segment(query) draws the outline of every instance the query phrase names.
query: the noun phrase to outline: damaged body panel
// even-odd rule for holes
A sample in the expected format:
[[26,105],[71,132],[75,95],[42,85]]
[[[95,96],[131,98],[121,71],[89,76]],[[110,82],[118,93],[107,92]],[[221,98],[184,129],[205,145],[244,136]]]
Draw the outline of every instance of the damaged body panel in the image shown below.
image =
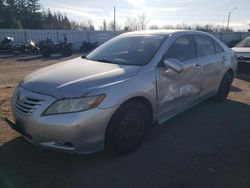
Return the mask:
[[177,73],[170,69],[167,69],[160,67],[156,69],[157,78],[158,98],[158,103],[159,119],[169,116],[179,111],[183,108],[193,103],[199,99],[199,97],[201,86],[202,79],[201,72],[201,68],[199,67],[194,69],[194,65],[198,62],[194,61],[189,61],[185,66],[183,71],[181,73]]

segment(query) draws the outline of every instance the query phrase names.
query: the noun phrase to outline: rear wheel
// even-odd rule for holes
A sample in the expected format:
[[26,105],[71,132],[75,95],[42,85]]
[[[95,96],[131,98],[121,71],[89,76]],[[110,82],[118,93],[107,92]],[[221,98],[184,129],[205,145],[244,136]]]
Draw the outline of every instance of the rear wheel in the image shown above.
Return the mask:
[[121,154],[125,154],[134,151],[142,142],[144,138],[146,132],[152,123],[152,120],[150,112],[146,105],[141,102],[134,101],[130,101],[122,105],[113,116],[111,120],[107,131],[106,138],[106,144],[115,152]]
[[233,81],[233,75],[229,73],[231,72],[226,72],[222,80],[221,81],[218,91],[215,97],[214,96],[215,101],[221,102],[226,100],[227,97],[230,91],[231,85]]

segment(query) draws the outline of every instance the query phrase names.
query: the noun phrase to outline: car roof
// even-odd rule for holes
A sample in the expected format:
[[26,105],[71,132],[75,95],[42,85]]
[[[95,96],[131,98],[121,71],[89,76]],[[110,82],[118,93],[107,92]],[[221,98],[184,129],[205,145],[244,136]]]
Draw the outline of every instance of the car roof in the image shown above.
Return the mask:
[[184,34],[194,34],[201,35],[209,37],[213,39],[219,43],[221,47],[223,47],[224,50],[228,50],[227,49],[226,45],[225,45],[218,39],[209,33],[207,32],[192,30],[167,30],[161,29],[159,30],[147,30],[139,31],[127,32],[120,35],[121,37],[134,36],[145,36],[149,35],[150,36],[155,35],[166,36],[171,35],[171,37],[177,37]]
[[129,35],[131,36],[136,35],[134,36],[139,35],[161,35],[178,34],[204,34],[208,35],[208,33],[199,31],[189,30],[167,30],[161,29],[159,30],[150,30],[136,31],[128,32],[121,34],[123,35],[127,35],[125,36]]

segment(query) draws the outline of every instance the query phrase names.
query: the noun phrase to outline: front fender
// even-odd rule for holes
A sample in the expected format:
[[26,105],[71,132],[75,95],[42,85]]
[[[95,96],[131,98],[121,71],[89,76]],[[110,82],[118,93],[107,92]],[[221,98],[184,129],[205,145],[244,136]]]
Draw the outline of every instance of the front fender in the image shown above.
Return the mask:
[[103,101],[98,107],[99,108],[106,109],[104,108],[118,107],[125,102],[130,99],[136,97],[142,97],[148,100],[151,104],[153,108],[154,116],[155,118],[157,111],[157,99],[156,86],[156,82],[154,74],[152,72],[150,73],[138,74],[137,76],[127,80],[108,86],[101,88],[97,89],[87,94],[90,95],[95,95],[103,93],[107,94],[106,95],[105,99]]

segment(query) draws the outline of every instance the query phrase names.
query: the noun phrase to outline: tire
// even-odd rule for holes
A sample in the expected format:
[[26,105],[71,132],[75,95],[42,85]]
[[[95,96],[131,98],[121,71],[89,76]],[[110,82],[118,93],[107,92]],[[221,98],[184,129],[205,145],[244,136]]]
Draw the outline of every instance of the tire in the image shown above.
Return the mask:
[[222,102],[225,101],[230,91],[231,85],[233,81],[233,75],[228,72],[226,72],[222,80],[221,81],[218,91],[214,98],[214,100],[218,102]]
[[40,51],[39,48],[35,47],[37,48],[34,48],[32,53],[35,55],[39,55]]
[[148,129],[152,123],[151,113],[147,106],[143,102],[131,101],[122,105],[115,113],[111,119],[107,130],[106,139],[106,146],[110,147],[115,153],[120,154],[126,154],[131,152],[137,149],[142,142]]
[[50,57],[52,53],[52,47],[48,45],[49,46],[45,46],[40,49],[40,52],[42,56],[46,57]]
[[62,54],[62,55],[67,57],[72,55],[72,50],[70,49],[63,49]]

